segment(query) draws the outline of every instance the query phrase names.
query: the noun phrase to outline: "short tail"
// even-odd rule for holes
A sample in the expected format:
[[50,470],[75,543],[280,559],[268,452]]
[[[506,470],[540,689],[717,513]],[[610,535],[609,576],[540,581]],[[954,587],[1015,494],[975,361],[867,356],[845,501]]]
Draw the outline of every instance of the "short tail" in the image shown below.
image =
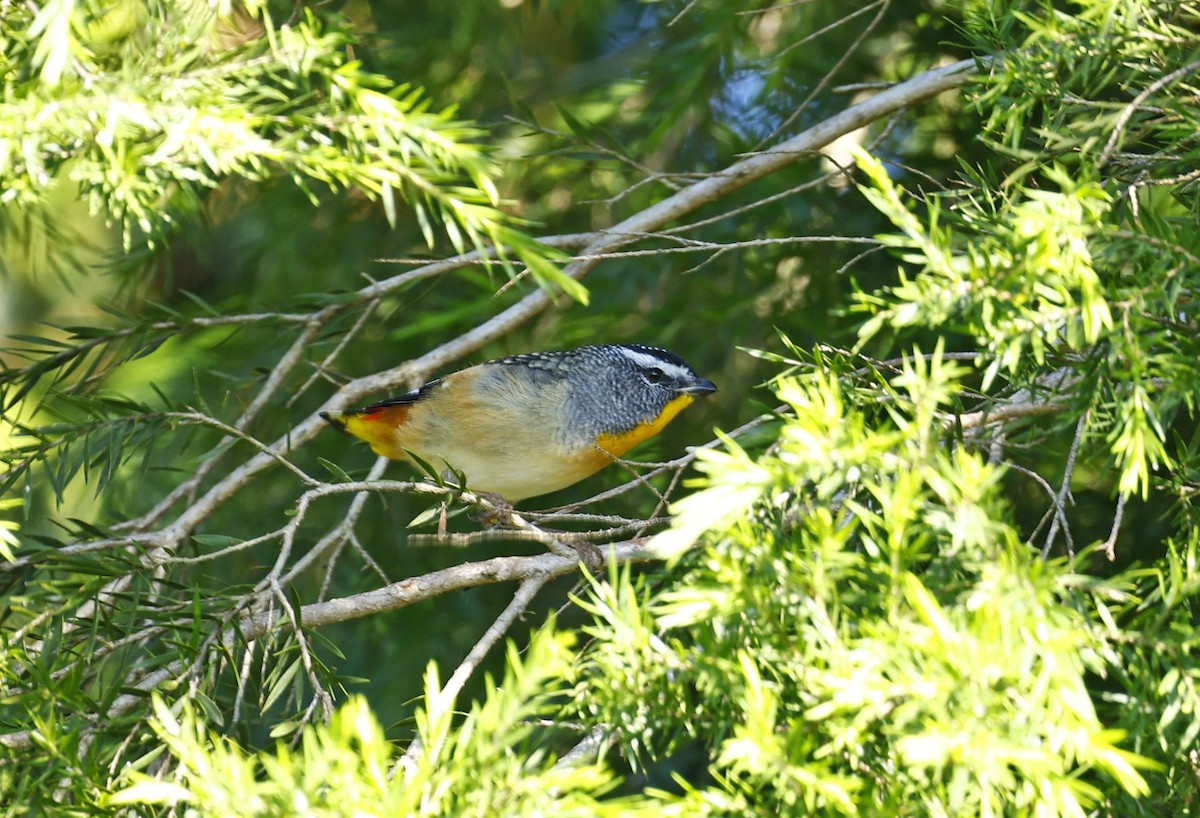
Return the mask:
[[346,413],[334,411],[320,412],[320,416],[332,426],[369,444],[376,453],[394,459],[404,459],[406,455],[397,434],[405,422],[412,404],[404,402],[388,402],[371,406],[363,410]]

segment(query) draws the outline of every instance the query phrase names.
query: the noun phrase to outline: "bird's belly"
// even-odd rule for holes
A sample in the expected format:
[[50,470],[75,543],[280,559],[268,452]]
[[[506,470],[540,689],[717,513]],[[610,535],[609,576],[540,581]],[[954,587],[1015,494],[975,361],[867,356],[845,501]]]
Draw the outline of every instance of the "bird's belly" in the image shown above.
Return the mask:
[[612,458],[598,449],[581,452],[570,452],[559,449],[541,452],[535,457],[514,454],[497,449],[490,451],[474,447],[443,446],[436,452],[417,445],[411,451],[438,471],[448,467],[463,474],[467,489],[497,494],[511,502],[556,491],[584,479],[612,462]]

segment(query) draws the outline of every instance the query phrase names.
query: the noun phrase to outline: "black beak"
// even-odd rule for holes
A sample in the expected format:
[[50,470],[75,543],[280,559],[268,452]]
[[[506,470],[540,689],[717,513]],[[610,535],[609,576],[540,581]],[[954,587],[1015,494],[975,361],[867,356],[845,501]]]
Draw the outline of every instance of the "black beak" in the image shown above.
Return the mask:
[[689,385],[681,387],[677,390],[679,393],[696,396],[703,396],[718,391],[717,386],[708,379],[700,378],[693,383]]

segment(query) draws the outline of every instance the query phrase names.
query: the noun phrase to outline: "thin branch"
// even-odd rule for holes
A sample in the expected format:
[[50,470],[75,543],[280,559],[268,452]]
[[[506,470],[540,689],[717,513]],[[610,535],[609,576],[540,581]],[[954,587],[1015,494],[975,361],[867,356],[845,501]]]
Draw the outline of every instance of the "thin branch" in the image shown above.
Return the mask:
[[[338,305],[329,307],[310,317],[301,333],[273,369],[265,384],[247,408],[234,423],[234,429],[244,430],[267,404],[267,400],[282,384],[285,377],[300,361],[327,321],[345,307]],[[190,478],[179,485],[149,511],[138,518],[116,526],[117,530],[142,530],[154,524],[181,500],[193,497],[208,475],[218,467],[221,461],[221,453],[200,464]],[[276,459],[282,457],[276,451],[254,440],[262,455]]]
[[52,370],[63,364],[100,346],[141,334],[164,333],[184,333],[219,327],[239,326],[271,321],[304,324],[312,318],[306,314],[269,313],[215,316],[201,316],[188,319],[157,322],[146,325],[116,330],[83,341],[53,354],[38,358],[37,362],[22,368],[6,368],[0,372],[1,382],[18,380],[35,372]]
[[[432,701],[426,701],[425,706],[428,712],[440,715],[456,701],[464,686],[493,647],[507,632],[518,617],[524,613],[536,595],[550,578],[542,575],[534,575],[521,581],[512,599],[455,670]],[[396,763],[401,767],[406,763],[414,763],[421,749],[421,743],[418,737],[412,741],[402,759]]]
[[323,360],[314,365],[314,370],[307,380],[297,388],[283,405],[288,408],[292,407],[307,391],[316,381],[326,374],[336,359],[354,340],[374,315],[379,302],[377,299],[371,299],[367,303],[349,330],[344,333],[333,350],[328,353]]
[[[963,430],[997,426],[1019,419],[1055,414],[1066,408],[1070,401],[1066,398],[1055,400],[1042,400],[1014,401],[957,416]],[[947,418],[947,423],[952,425],[953,419]]]
[[1128,493],[1122,492],[1117,495],[1117,504],[1112,525],[1109,536],[1104,543],[1104,552],[1107,558],[1111,561],[1115,560],[1115,547],[1119,531],[1123,518],[1127,501],[1129,497]]
[[1075,432],[1069,452],[1060,489],[1055,499],[1055,506],[1058,512],[1052,521],[1042,552],[1043,558],[1048,557],[1061,524],[1066,542],[1068,553],[1073,555],[1074,551],[1073,541],[1069,526],[1066,521],[1064,510],[1067,502],[1071,499],[1070,486],[1076,460],[1086,427],[1088,417],[1088,413],[1084,412],[1077,423]]
[[[548,580],[576,572],[580,564],[577,554],[569,556],[549,553],[530,556],[506,556],[493,558],[479,562],[463,563],[418,577],[405,579],[381,588],[346,597],[305,605],[302,610],[302,620],[306,626],[316,627],[394,610],[452,591],[492,584],[525,580],[531,577],[544,575]],[[619,563],[652,561],[660,557],[643,542],[629,541],[599,547],[603,554]],[[268,624],[256,617],[244,626],[253,633]]]
[[[345,515],[339,525],[324,536],[299,559],[292,568],[282,575],[279,580],[283,585],[289,585],[311,565],[323,558],[328,550],[345,536],[349,536],[361,515],[367,500],[372,494],[368,491],[360,491],[355,494]],[[372,466],[366,478],[366,484],[377,485],[390,460],[379,456]]]
[[252,416],[249,408],[235,426],[231,426],[203,413],[195,412],[164,412],[164,417],[177,419],[193,424],[209,426],[220,431],[229,437],[249,443],[255,449],[274,460],[296,476],[305,484],[311,486],[319,486],[322,482],[310,476],[275,450],[243,431]]
[[1159,78],[1140,93],[1124,108],[1114,124],[1113,129],[1098,160],[1100,166],[1107,164],[1116,148],[1118,142],[1130,120],[1145,101],[1151,96],[1168,85],[1185,76],[1200,69],[1200,61],[1193,61]]
[[[875,2],[854,10],[821,28],[807,33],[798,40],[790,43],[778,52],[779,57],[789,52],[837,28],[859,16],[867,13],[877,6],[883,5],[885,11],[888,4],[887,0],[877,0]],[[864,35],[860,34],[856,41],[847,51],[847,55],[852,54],[862,40]],[[834,73],[839,64],[828,72],[830,74]],[[873,26],[867,28],[865,33],[869,34]],[[811,96],[806,102],[811,102]]]
[[[1047,480],[1035,471],[1015,463],[1007,462],[1006,467],[1030,477],[1041,486],[1050,499],[1051,507],[1043,516],[1031,534],[1027,542],[1031,547],[1042,527],[1050,519],[1063,515],[1064,511],[1061,506],[1058,494]],[[996,461],[1000,461],[997,456]]]
[[320,701],[327,717],[332,713],[333,696],[325,689],[315,671],[312,655],[308,642],[294,608],[289,602],[283,589],[273,578],[270,584],[271,592],[285,613],[293,636],[299,649],[302,664],[314,694],[314,704]]
[[[543,577],[547,581],[576,572],[580,565],[579,556],[546,553],[538,555],[497,557],[480,562],[464,563],[359,594],[306,605],[301,608],[300,623],[306,627],[319,627],[398,609],[457,590],[506,582],[521,582],[534,577]],[[107,721],[121,716],[146,703],[146,693],[186,677],[191,671],[184,668],[182,660],[176,660],[147,675],[135,684],[127,685],[129,692],[117,697],[103,717]],[[278,615],[268,611],[244,614],[236,628],[228,628],[210,637],[208,641],[231,645],[236,638],[251,640],[259,638],[278,624]],[[645,542],[633,540],[600,547],[601,555],[617,564],[644,562],[661,559],[661,555],[650,549]],[[27,750],[35,745],[29,729],[0,734],[0,746],[16,751]]]
[[768,140],[776,138],[792,126],[831,82],[835,76],[881,22],[891,4],[891,0],[877,0],[862,9],[840,19],[835,26],[868,9],[878,5],[878,11],[850,45],[826,72],[796,109],[767,137]]

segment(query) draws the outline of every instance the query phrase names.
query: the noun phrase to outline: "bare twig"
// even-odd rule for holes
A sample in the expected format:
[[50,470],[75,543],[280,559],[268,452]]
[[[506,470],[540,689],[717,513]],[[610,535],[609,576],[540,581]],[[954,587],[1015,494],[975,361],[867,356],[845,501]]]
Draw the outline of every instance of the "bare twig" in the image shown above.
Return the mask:
[[1200,69],[1200,61],[1193,61],[1159,78],[1140,93],[1124,108],[1114,124],[1113,129],[1098,160],[1101,167],[1109,161],[1129,121],[1147,99],[1168,85],[1183,77]]
[[[523,614],[536,595],[550,578],[535,574],[521,581],[511,601],[481,637],[445,683],[432,701],[427,699],[424,706],[434,719],[454,704],[466,683],[492,648],[507,632],[518,617]],[[398,766],[414,762],[421,749],[421,744],[418,737],[412,741],[402,759],[397,762]]]
[[1111,561],[1115,560],[1115,547],[1129,494],[1124,492],[1120,492],[1117,497],[1117,502],[1112,525],[1109,536],[1104,543],[1104,552],[1107,558]]
[[1065,507],[1067,502],[1072,500],[1070,485],[1073,474],[1076,459],[1084,434],[1089,413],[1085,412],[1081,416],[1078,421],[1069,452],[1060,489],[1055,499],[1056,513],[1052,521],[1042,552],[1043,557],[1048,557],[1061,524],[1066,542],[1068,553],[1073,555],[1074,547],[1070,529],[1065,517]]
[[837,26],[860,13],[877,6],[877,12],[833,65],[825,73],[800,104],[766,139],[774,139],[791,127],[832,81],[836,75],[883,19],[890,5],[890,0],[877,0],[860,10],[856,11],[834,23],[833,26]]
[[[1051,506],[1043,516],[1029,537],[1027,542],[1031,547],[1045,523],[1062,515],[1064,511],[1061,506],[1058,494],[1047,480],[1035,471],[1019,464],[1008,462],[1006,467],[1030,477],[1041,486],[1050,499]],[[1000,462],[999,456],[995,456],[994,462]]]
[[[305,605],[301,608],[299,623],[306,627],[319,627],[398,609],[457,590],[504,582],[521,582],[534,577],[543,577],[546,581],[576,572],[580,565],[578,557],[572,552],[571,556],[549,553],[532,556],[497,557],[480,562],[464,563],[418,577],[402,580],[381,588],[346,597]],[[119,717],[144,704],[147,692],[157,689],[187,673],[180,659],[152,672],[130,687],[130,692],[117,697],[105,715],[107,719]],[[230,646],[238,636],[248,640],[259,638],[278,624],[278,616],[270,612],[244,614],[236,628],[223,631],[211,639]],[[599,547],[603,556],[617,564],[655,560],[660,558],[646,543],[634,540]],[[34,745],[29,730],[0,734],[0,747],[16,750],[28,749]]]

